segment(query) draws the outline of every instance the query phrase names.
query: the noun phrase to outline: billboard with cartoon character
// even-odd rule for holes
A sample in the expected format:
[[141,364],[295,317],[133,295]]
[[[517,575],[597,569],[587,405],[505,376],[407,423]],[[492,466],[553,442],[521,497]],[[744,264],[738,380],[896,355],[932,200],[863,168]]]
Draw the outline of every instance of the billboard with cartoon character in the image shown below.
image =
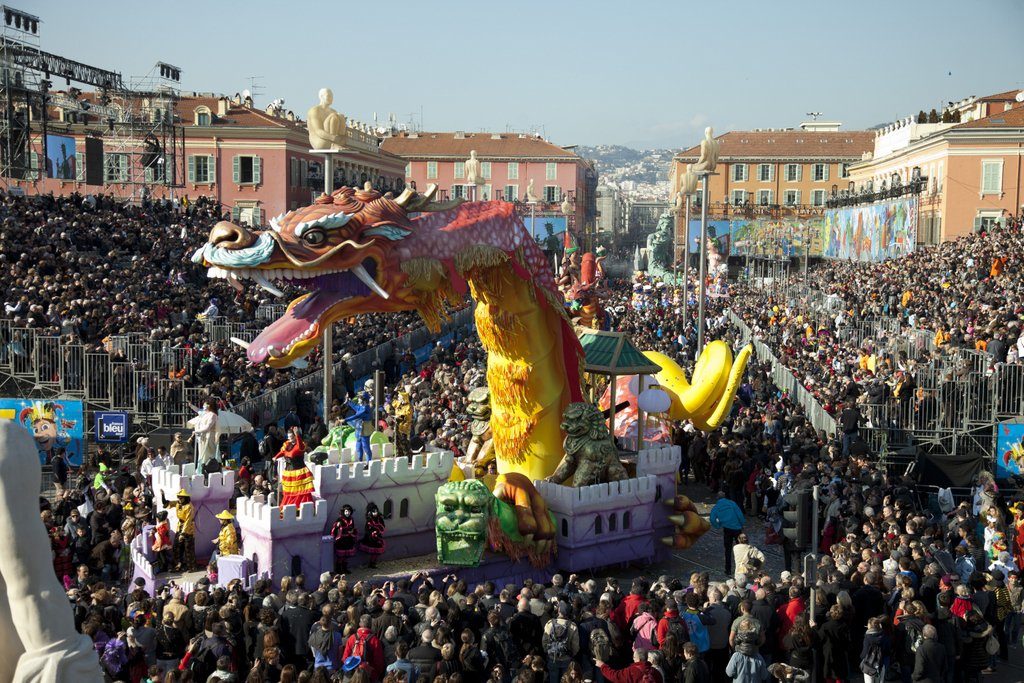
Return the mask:
[[1024,420],[1010,420],[999,423],[998,430],[996,461],[996,479],[1005,480],[1011,475],[1020,475],[1024,470],[1024,432]]
[[35,440],[42,465],[49,464],[58,449],[64,449],[72,466],[81,466],[84,451],[83,434],[84,425],[82,401],[46,401],[26,399],[0,398],[0,418],[16,421],[28,430]]

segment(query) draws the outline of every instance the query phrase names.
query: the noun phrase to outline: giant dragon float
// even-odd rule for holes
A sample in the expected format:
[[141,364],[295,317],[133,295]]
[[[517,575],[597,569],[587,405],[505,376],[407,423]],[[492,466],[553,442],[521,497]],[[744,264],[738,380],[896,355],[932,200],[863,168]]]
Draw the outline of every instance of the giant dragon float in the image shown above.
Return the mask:
[[[388,514],[388,556],[397,557],[437,552],[440,566],[484,566],[492,558],[491,579],[516,577],[531,568],[575,570],[638,561],[655,561],[671,548],[686,547],[708,527],[689,501],[675,493],[679,450],[662,444],[640,450],[625,467],[607,430],[607,415],[583,398],[584,354],[562,291],[578,302],[576,321],[601,319],[594,297],[595,258],[588,254],[577,264],[586,277],[558,286],[547,259],[510,204],[502,201],[434,201],[435,188],[384,195],[368,187],[342,188],[270,220],[268,230],[255,230],[227,221],[218,222],[192,260],[238,289],[250,281],[279,296],[282,284],[307,290],[246,347],[249,362],[283,369],[304,358],[319,344],[326,327],[361,313],[417,311],[429,328],[438,329],[449,305],[472,295],[476,331],[487,353],[487,391],[477,396],[487,428],[499,476],[487,484],[442,451],[398,458],[390,445],[375,448],[376,459],[354,463],[351,453],[331,448],[326,464],[312,464],[316,501],[282,509],[243,498],[237,501],[243,555],[220,559],[221,578],[265,576],[274,579],[301,571],[310,579],[331,568],[329,528],[345,502],[359,512],[371,501]],[[659,358],[672,419],[693,419],[701,429],[714,429],[728,413],[750,351],[745,349],[734,359],[725,343],[717,343],[700,358],[690,384],[671,360]],[[155,474],[155,488],[172,492],[185,487],[198,502],[200,528],[230,497],[231,472],[204,478],[187,467]],[[143,539],[132,555],[145,566],[148,550]],[[507,559],[494,565],[495,552]]]

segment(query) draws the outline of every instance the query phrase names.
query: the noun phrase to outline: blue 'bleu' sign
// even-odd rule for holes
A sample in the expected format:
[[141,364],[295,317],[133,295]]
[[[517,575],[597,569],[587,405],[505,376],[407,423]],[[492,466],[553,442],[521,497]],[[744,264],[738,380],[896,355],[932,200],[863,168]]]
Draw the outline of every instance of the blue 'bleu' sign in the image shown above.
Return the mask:
[[112,443],[125,443],[128,439],[128,433],[129,417],[127,412],[95,412],[95,418],[96,438],[97,442]]

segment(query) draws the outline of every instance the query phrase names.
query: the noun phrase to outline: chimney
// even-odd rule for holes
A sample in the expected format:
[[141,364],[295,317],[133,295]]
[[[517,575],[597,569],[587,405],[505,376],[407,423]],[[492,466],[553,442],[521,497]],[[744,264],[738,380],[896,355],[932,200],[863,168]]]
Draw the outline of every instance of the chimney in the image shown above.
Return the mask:
[[228,98],[223,96],[218,98],[217,105],[217,111],[216,113],[218,117],[223,118],[227,116],[228,110],[229,102]]

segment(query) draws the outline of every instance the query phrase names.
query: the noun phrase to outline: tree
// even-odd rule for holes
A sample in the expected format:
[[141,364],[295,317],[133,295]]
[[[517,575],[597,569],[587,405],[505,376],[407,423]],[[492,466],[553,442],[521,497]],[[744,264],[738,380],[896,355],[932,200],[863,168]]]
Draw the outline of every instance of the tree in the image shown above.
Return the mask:
[[920,110],[916,120],[917,123],[926,123],[927,121],[927,116],[924,110]]
[[949,110],[944,110],[942,114],[941,121],[943,123],[952,123],[953,121],[952,115]]
[[928,123],[939,123],[939,116],[935,108],[932,108],[928,115]]

